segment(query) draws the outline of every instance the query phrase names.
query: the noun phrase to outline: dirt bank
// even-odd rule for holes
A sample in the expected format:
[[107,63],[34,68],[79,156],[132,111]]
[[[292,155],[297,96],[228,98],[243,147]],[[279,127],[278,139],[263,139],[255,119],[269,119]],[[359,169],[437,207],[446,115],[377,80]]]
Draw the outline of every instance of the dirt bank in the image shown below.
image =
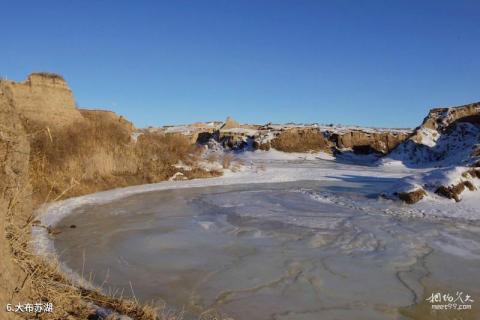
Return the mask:
[[[162,181],[180,171],[172,166],[179,161],[194,166],[198,151],[186,138],[179,135],[164,135],[152,133],[139,133],[129,121],[111,112],[77,109],[71,102],[74,97],[62,77],[48,74],[30,76],[26,82],[18,83],[1,81],[0,88],[0,184],[2,195],[0,202],[0,253],[2,258],[0,265],[0,319],[32,318],[47,319],[84,319],[94,316],[97,311],[91,307],[90,302],[130,316],[135,319],[166,319],[160,311],[142,306],[135,302],[107,297],[98,292],[77,287],[66,278],[55,265],[34,254],[29,243],[31,226],[38,223],[33,215],[34,209],[46,202],[118,187]],[[5,305],[21,303],[53,303],[53,313],[22,313],[6,312]],[[208,172],[195,167],[184,174],[187,178],[217,176],[219,172]]]

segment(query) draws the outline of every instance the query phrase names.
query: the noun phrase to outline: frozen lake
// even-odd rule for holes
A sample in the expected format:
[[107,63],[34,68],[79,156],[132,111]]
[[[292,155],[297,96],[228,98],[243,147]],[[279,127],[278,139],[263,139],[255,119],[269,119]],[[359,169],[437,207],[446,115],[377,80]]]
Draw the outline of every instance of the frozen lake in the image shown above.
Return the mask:
[[237,320],[292,319],[298,320],[337,319],[405,319],[403,308],[424,302],[426,296],[437,290],[454,294],[458,290],[480,299],[480,222],[445,219],[411,218],[394,214],[405,205],[379,199],[374,195],[395,181],[385,178],[357,177],[340,181],[302,181],[229,185],[153,191],[133,195],[101,204],[87,204],[77,208],[59,223],[65,230],[54,238],[54,245],[60,259],[65,265],[109,292],[123,292],[123,296],[132,297],[132,287],[136,297],[143,302],[165,303],[178,310],[185,309],[185,319],[195,319],[204,311],[213,308]]

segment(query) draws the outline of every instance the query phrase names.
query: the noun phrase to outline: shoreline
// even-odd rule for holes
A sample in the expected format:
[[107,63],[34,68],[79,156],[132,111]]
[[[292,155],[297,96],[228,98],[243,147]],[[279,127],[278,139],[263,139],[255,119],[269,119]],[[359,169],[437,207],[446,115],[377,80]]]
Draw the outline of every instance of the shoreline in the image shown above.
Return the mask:
[[[338,170],[334,172],[329,168],[329,175],[318,175],[313,174],[313,178],[307,179],[302,175],[293,175],[297,170],[290,168],[282,168],[290,171],[291,175],[275,175],[279,168],[267,168],[262,175],[251,171],[246,171],[234,173],[229,172],[224,176],[206,179],[196,179],[185,181],[166,181],[154,184],[141,185],[114,189],[86,195],[65,200],[49,204],[37,210],[41,222],[53,226],[57,225],[61,220],[73,212],[75,208],[85,205],[105,204],[123,198],[143,193],[165,190],[177,190],[193,188],[212,187],[247,184],[277,183],[309,180],[314,181],[324,180],[325,181],[342,181],[341,175],[347,175],[355,170]],[[77,273],[71,270],[59,260],[54,248],[53,241],[50,237],[45,227],[33,227],[32,235],[33,241],[39,241],[40,247],[37,247],[37,253],[44,257],[52,254],[56,256],[61,271],[66,274],[73,283],[78,286],[92,285]],[[384,178],[398,179],[402,176],[409,173],[404,172],[400,174],[382,172]],[[363,177],[367,179],[372,177],[370,169],[364,173]],[[382,168],[374,167],[372,171],[382,171]],[[97,290],[102,288],[92,287],[91,290]],[[392,208],[392,217],[395,210],[395,208]],[[95,306],[102,310],[103,306]],[[449,218],[456,220],[455,216]],[[435,220],[438,217],[430,217]],[[409,308],[412,306],[405,306],[404,308]],[[352,169],[351,165],[346,167]],[[321,172],[326,170],[318,170]]]
[[[342,174],[332,176],[332,169],[319,167],[311,168],[289,168],[285,166],[267,168],[260,172],[253,170],[256,168],[250,168],[240,172],[232,172],[228,170],[220,177],[192,179],[183,181],[163,181],[158,183],[137,185],[97,192],[54,202],[45,204],[35,210],[34,214],[41,225],[32,227],[32,242],[35,242],[35,251],[40,255],[49,255],[55,253],[49,242],[47,228],[54,226],[75,209],[81,206],[91,204],[101,204],[140,193],[173,189],[181,189],[203,187],[209,187],[242,184],[275,183],[312,180],[311,181],[323,180],[328,181],[342,181]],[[410,175],[412,170],[404,172],[382,172],[374,169],[379,167],[370,167],[369,170],[360,171],[348,169],[348,167],[366,168],[360,165],[346,165],[346,168],[335,173],[343,173],[344,176],[355,174],[365,177],[377,177],[397,179]],[[274,153],[274,159],[266,159],[276,161],[284,161],[300,159],[315,163],[315,159],[326,163],[337,163],[332,159],[316,159],[310,153],[292,155],[286,153],[281,157]],[[272,151],[266,151],[259,155],[261,160]],[[378,172],[375,176],[371,175],[372,171]]]
[[[195,188],[247,184],[277,183],[299,181],[342,181],[350,176],[375,179],[379,178],[396,180],[418,171],[404,168],[396,169],[377,167],[366,167],[361,165],[341,164],[332,159],[331,160],[315,158],[312,154],[280,154],[269,151],[249,154],[245,157],[251,161],[250,166],[244,166],[243,171],[235,172],[227,170],[223,176],[211,178],[203,178],[181,181],[167,181],[151,184],[146,184],[108,190],[85,195],[42,205],[34,213],[40,224],[32,226],[30,242],[37,256],[58,265],[61,273],[77,287],[92,290],[99,290],[95,286],[61,262],[55,249],[53,240],[48,232],[47,228],[56,226],[61,220],[69,215],[77,208],[84,205],[102,204],[141,193],[165,190]],[[268,165],[258,172],[258,167],[266,164],[261,161],[265,161]],[[296,160],[303,160],[305,167],[301,167]],[[334,170],[330,166],[339,166]]]

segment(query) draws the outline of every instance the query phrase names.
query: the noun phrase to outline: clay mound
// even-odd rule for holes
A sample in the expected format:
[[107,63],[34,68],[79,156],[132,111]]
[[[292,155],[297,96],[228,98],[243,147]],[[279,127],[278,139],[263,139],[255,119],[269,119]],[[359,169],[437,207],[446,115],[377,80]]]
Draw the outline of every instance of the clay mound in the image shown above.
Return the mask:
[[383,155],[390,152],[409,137],[411,133],[405,132],[368,132],[361,130],[352,130],[342,133],[333,133],[329,135],[331,140],[338,149],[350,149],[357,154],[368,154],[375,153]]
[[240,128],[242,126],[239,123],[232,118],[228,116],[224,124],[222,125],[221,130],[236,128]]
[[6,80],[0,80],[0,93],[5,95],[10,101],[23,119],[48,126],[55,127],[62,127],[84,119],[76,107],[73,94],[68,85],[62,76],[50,73],[32,73],[25,81],[20,83]]
[[471,122],[467,119],[478,119],[480,112],[480,102],[454,107],[447,108],[446,107],[436,108],[432,109],[424,120],[421,126],[416,129],[424,128],[441,131],[444,130],[452,124],[456,122]]
[[295,128],[283,132],[272,140],[270,146],[265,146],[259,147],[267,150],[271,147],[277,150],[285,152],[316,152],[321,151],[329,153],[331,152],[331,144],[318,129],[312,128],[302,128],[304,129]]

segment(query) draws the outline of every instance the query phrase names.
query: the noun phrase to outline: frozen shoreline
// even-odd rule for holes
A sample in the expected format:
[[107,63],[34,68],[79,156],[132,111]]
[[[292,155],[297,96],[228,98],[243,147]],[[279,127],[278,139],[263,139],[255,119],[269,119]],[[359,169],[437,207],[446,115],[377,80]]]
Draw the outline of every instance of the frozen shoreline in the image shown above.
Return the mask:
[[[411,169],[400,165],[388,166],[371,166],[344,164],[335,161],[333,157],[324,153],[310,154],[291,154],[275,151],[255,151],[241,154],[237,157],[244,163],[240,172],[225,171],[223,176],[215,178],[199,179],[184,181],[166,181],[154,184],[141,185],[115,189],[77,197],[45,205],[37,210],[37,216],[43,226],[36,226],[32,228],[33,242],[37,253],[41,255],[55,255],[52,241],[49,236],[45,227],[54,226],[75,209],[81,206],[91,204],[101,204],[140,193],[163,190],[217,186],[253,183],[275,183],[308,180],[338,181],[347,180],[351,181],[359,178],[388,179],[399,182],[403,178],[413,175],[417,175],[430,171],[426,169]],[[424,216],[432,212],[434,216],[460,218],[470,220],[480,219],[480,210],[478,206],[480,199],[479,191],[473,192],[466,191],[463,202],[458,203],[431,195],[424,200],[414,205],[406,205],[393,208],[395,214],[411,216]]]
[[[110,190],[69,199],[45,205],[37,210],[41,226],[33,226],[32,231],[32,242],[36,253],[58,263],[61,271],[77,285],[86,288],[94,289],[94,284],[87,281],[63,262],[56,251],[53,237],[48,234],[47,227],[54,226],[81,206],[96,204],[104,204],[130,196],[154,191],[249,184],[278,183],[300,181],[341,181],[359,183],[368,183],[379,194],[386,190],[381,189],[382,182],[393,183],[401,182],[411,176],[420,176],[424,174],[428,174],[431,169],[411,169],[400,165],[386,166],[370,166],[342,163],[325,154],[287,154],[277,151],[244,153],[236,156],[244,163],[238,173],[227,169],[222,177],[181,181],[166,181],[154,184],[142,185]],[[387,215],[420,218],[426,217],[434,220],[438,218],[465,220],[480,220],[479,206],[480,194],[476,192],[466,192],[462,202],[458,203],[442,198],[430,195],[424,200],[414,205],[406,205],[397,201],[387,200],[386,208],[382,213]],[[312,194],[314,201],[330,203],[335,199],[335,195],[324,197]],[[355,199],[351,199],[355,207],[362,207],[362,203],[355,203]],[[379,181],[378,190],[375,181]],[[393,202],[389,206],[388,201]],[[362,209],[368,210],[368,206]]]

